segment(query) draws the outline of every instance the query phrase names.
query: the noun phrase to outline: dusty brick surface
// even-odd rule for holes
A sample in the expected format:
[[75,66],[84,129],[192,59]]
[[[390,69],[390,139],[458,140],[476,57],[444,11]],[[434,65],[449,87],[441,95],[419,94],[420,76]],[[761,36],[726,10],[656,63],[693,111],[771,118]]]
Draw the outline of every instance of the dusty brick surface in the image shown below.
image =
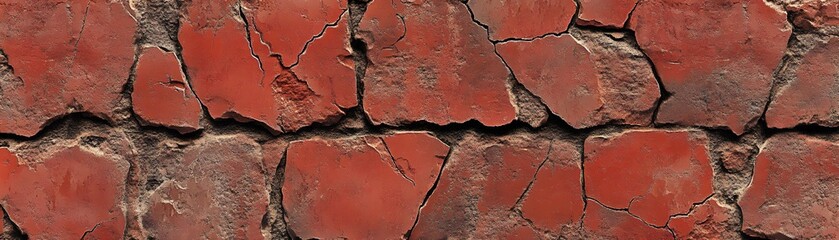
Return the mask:
[[672,123],[698,126],[727,128],[740,135],[755,124],[765,108],[773,80],[773,72],[779,65],[792,30],[784,12],[772,7],[763,1],[740,0],[690,1],[672,0],[640,1],[628,26],[635,31],[638,43],[655,65],[664,87],[672,96],[664,101],[659,110],[657,121],[661,123]]
[[515,119],[516,114],[507,85],[508,72],[502,60],[495,54],[492,43],[488,41],[486,30],[472,20],[469,9],[458,0],[424,1],[419,3],[374,0],[369,4],[355,34],[367,43],[367,56],[370,62],[365,73],[363,98],[365,110],[373,122],[379,124],[398,125],[412,122],[423,121],[444,125],[450,123],[462,123],[472,119],[485,125],[498,126],[507,124]]
[[76,112],[86,112],[108,119],[115,118],[114,109],[118,107],[120,93],[129,76],[134,54],[133,46],[136,24],[123,5],[114,2],[73,0],[69,1],[3,1],[0,5],[0,48],[4,57],[0,58],[0,65],[9,65],[14,75],[0,79],[0,132],[24,136],[32,136],[39,132],[47,123],[66,114]]
[[837,239],[839,153],[839,1],[827,0],[308,0],[274,1],[266,0],[0,0],[0,210],[0,240],[45,239],[748,239]]
[[199,122],[202,115],[202,108],[181,70],[181,64],[174,53],[167,53],[158,48],[148,48],[143,50],[138,61],[136,70],[132,96],[132,106],[135,113],[144,120],[153,125],[162,125],[176,130],[181,133],[187,133],[202,129]]
[[836,238],[839,234],[839,221],[836,217],[836,210],[839,205],[839,201],[835,200],[839,192],[835,178],[839,175],[839,146],[834,142],[797,134],[784,134],[770,138],[757,158],[752,181],[739,203],[743,213],[743,231],[750,235],[761,237],[800,239],[827,238]]
[[712,168],[707,147],[708,139],[700,133],[687,131],[629,131],[613,136],[590,136],[585,143],[585,179],[587,196],[596,200],[608,207],[618,209],[627,209],[629,213],[636,215],[645,222],[655,226],[664,226],[673,215],[689,212],[693,204],[701,202],[712,194]]
[[283,204],[288,214],[288,223],[298,236],[308,239],[361,238],[388,239],[399,238],[407,233],[412,227],[424,198],[437,178],[449,147],[435,138],[425,133],[401,133],[387,136],[370,136],[338,140],[327,140],[315,139],[291,143],[287,153],[286,178],[283,184]]

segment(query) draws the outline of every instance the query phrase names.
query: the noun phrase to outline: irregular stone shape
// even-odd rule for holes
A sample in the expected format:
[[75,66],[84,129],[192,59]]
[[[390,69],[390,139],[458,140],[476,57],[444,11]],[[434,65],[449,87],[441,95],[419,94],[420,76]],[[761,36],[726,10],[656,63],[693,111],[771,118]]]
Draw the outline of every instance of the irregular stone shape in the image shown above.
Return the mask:
[[607,208],[592,200],[588,200],[586,211],[582,224],[586,239],[668,239],[673,239],[672,234],[663,228],[656,228],[644,223],[645,222],[633,216],[626,212],[616,211]]
[[684,125],[727,128],[739,135],[756,124],[766,105],[773,79],[773,72],[779,65],[792,31],[784,12],[769,6],[764,0],[717,0],[709,1],[689,0],[650,0],[639,2],[630,21],[630,28],[635,31],[638,43],[654,64],[665,89],[673,95],[661,104],[657,117],[657,123],[672,123]]
[[839,38],[833,38],[818,45],[804,55],[799,66],[793,72],[794,79],[788,85],[780,90],[770,104],[766,114],[766,121],[768,126],[774,128],[790,128],[800,125],[815,125],[831,127],[839,126],[839,104],[836,100],[839,89]]
[[409,2],[374,0],[369,5],[357,29],[357,36],[367,44],[369,61],[364,78],[364,110],[375,124],[399,125],[412,122],[425,121],[437,124],[462,123],[473,119],[487,126],[498,126],[507,124],[515,120],[516,114],[507,85],[508,71],[500,58],[495,54],[493,44],[487,40],[487,31],[473,21],[465,4],[457,0]]
[[579,16],[575,24],[586,26],[622,28],[626,23],[639,0],[580,0]]
[[758,152],[758,147],[752,144],[746,143],[731,142],[727,141],[718,142],[718,152],[724,169],[729,172],[741,172],[746,169],[747,162]]
[[0,201],[5,209],[23,233],[33,239],[75,239],[79,238],[104,239],[122,239],[126,221],[123,202],[125,191],[125,181],[129,166],[128,162],[106,156],[76,146],[60,150],[45,158],[42,162],[29,165],[21,163],[19,159],[7,149],[0,149]]
[[157,239],[232,239],[237,238],[262,239],[261,224],[269,203],[269,188],[266,184],[265,171],[259,145],[248,137],[240,135],[232,136],[211,136],[200,139],[192,146],[186,149],[173,178],[165,181],[150,195],[147,212],[142,216],[142,222],[148,235]]
[[626,209],[646,222],[656,226],[664,226],[672,215],[689,212],[693,204],[701,202],[713,193],[712,184],[713,172],[707,147],[708,139],[702,133],[687,131],[630,131],[611,136],[593,136],[586,139],[584,147],[585,151],[585,179],[587,196],[596,200],[608,207],[618,209]]
[[412,227],[423,200],[434,184],[450,147],[426,133],[400,133],[394,135],[379,137],[370,136],[333,140],[314,139],[292,142],[288,148],[284,182],[282,187],[283,205],[286,211],[289,229],[302,239],[370,238],[375,239],[395,239],[403,237]]
[[120,96],[134,61],[134,38],[136,23],[120,2],[76,0],[61,1],[51,0],[47,1],[5,1],[0,6],[0,48],[9,62],[0,61],[0,65],[9,65],[16,77],[0,78],[0,133],[7,133],[29,137],[35,135],[48,123],[69,113],[85,112],[110,120],[115,120],[114,109],[118,108]]
[[[468,134],[453,151],[444,169],[437,187],[422,210],[419,220],[410,237],[414,239],[492,239],[508,237],[537,236],[541,238],[550,238],[543,234],[543,230],[552,234],[570,235],[576,232],[582,212],[582,191],[580,183],[579,153],[572,144],[558,140],[552,140],[530,135],[514,135],[496,139],[483,139]],[[527,189],[532,183],[532,188],[528,194]],[[528,218],[535,227],[528,225]]]
[[[301,59],[295,66],[283,67],[280,62],[284,56],[272,54],[268,44],[260,38],[264,35],[277,36],[296,29],[283,29],[272,24],[290,24],[286,21],[263,24],[267,26],[248,25],[236,20],[238,4],[231,0],[221,1],[195,1],[187,6],[187,14],[182,23],[179,39],[183,47],[183,57],[195,91],[213,118],[231,118],[241,121],[258,121],[276,132],[294,131],[314,123],[332,124],[344,115],[343,110],[357,105],[355,74],[352,61],[348,61],[351,55],[346,13],[340,14],[330,21],[337,24],[321,24],[322,36],[311,35],[312,41],[300,43],[308,46],[305,51],[283,59],[296,59],[299,54]],[[260,22],[260,11],[270,11],[274,6],[261,1],[251,3],[261,7],[253,10],[241,10],[248,22]],[[321,6],[324,1],[309,1],[303,5],[285,4],[286,7],[310,7],[305,4]],[[287,45],[273,49],[281,52],[304,47]],[[283,18],[308,18],[307,14],[295,14]],[[341,11],[340,6],[323,5]],[[280,32],[266,32],[270,29],[276,29]],[[287,11],[303,11],[300,9],[287,9]]]
[[673,231],[677,239],[738,239],[741,237],[737,227],[739,220],[734,216],[738,216],[734,209],[727,208],[721,205],[714,199],[709,199],[707,202],[694,208],[692,212],[686,216],[679,216],[675,217],[668,223],[668,227]]
[[636,125],[645,125],[651,122],[653,111],[660,93],[658,84],[649,65],[641,52],[633,49],[629,45],[610,40],[606,35],[598,36],[589,35],[589,49],[571,35],[549,36],[531,41],[513,41],[502,43],[497,46],[498,52],[516,75],[517,80],[542,100],[553,112],[575,128],[585,128],[610,123],[622,123]]
[[784,239],[839,239],[839,188],[839,144],[797,134],[782,134],[771,137],[758,155],[751,184],[746,190],[739,203],[743,216],[742,230],[748,235]]
[[188,133],[202,129],[199,123],[202,112],[201,105],[187,83],[181,70],[180,63],[174,53],[166,53],[158,48],[146,48],[142,52],[137,63],[132,98],[133,109],[136,114],[145,121],[153,125],[162,125],[176,130],[182,133]]
[[488,26],[489,33],[492,40],[501,40],[515,38],[534,38],[550,33],[561,33],[566,31],[576,11],[577,6],[575,1],[571,0],[532,0],[510,1],[480,0],[473,0],[467,2],[477,21]]
[[786,5],[786,10],[792,13],[793,16],[792,21],[795,26],[801,28],[810,30],[827,27],[839,27],[839,2],[832,0],[798,0],[800,1],[787,0],[793,3]]

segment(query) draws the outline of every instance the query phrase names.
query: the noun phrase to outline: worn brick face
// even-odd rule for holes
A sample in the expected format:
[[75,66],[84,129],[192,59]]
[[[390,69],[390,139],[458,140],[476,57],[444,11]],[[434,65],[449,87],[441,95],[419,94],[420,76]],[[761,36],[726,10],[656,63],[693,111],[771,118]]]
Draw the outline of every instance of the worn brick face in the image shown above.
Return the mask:
[[839,165],[839,0],[181,0],[0,0],[0,210],[0,240],[49,239],[694,239],[839,239]]

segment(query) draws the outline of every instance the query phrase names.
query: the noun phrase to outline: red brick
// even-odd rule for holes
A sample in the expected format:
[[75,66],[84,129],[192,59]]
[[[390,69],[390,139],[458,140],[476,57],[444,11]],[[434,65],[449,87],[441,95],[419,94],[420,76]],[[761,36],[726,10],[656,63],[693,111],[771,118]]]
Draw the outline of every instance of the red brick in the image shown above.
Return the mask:
[[394,125],[423,121],[439,124],[459,123],[474,120],[489,126],[504,125],[514,121],[516,114],[507,86],[509,72],[499,57],[495,54],[493,45],[487,38],[487,31],[473,21],[465,4],[456,0],[413,2],[394,2],[382,0],[375,0],[370,3],[357,29],[358,37],[367,43],[369,63],[364,78],[364,109],[374,123]]
[[653,110],[660,95],[658,84],[653,75],[650,67],[640,52],[618,48],[609,48],[603,46],[620,44],[609,40],[603,40],[606,36],[596,37],[587,43],[590,47],[583,45],[581,41],[570,35],[549,36],[531,41],[511,41],[497,45],[498,53],[503,57],[514,73],[518,81],[540,98],[553,112],[575,128],[585,128],[610,123],[622,123],[638,125],[645,125],[651,122]]
[[[470,134],[455,147],[446,165],[437,187],[422,210],[418,223],[411,235],[411,239],[436,239],[449,238],[466,239],[470,238],[487,239],[518,236],[543,236],[542,230],[555,234],[572,234],[576,232],[582,212],[579,159],[579,153],[573,145],[558,140],[552,145],[551,140],[528,135],[516,135],[495,139],[481,139]],[[529,194],[526,191],[536,177]],[[532,220],[534,226],[529,226],[526,219]],[[536,172],[543,163],[542,171]],[[523,212],[520,216],[514,209]]]
[[423,200],[437,178],[449,147],[439,140],[425,133],[400,133],[381,137],[370,136],[330,140],[314,139],[292,142],[287,151],[287,158],[283,188],[283,205],[286,211],[289,229],[302,239],[368,238],[377,239],[389,239],[400,238],[411,229]]
[[654,64],[665,88],[673,95],[663,102],[658,113],[657,122],[696,126],[727,128],[739,135],[756,124],[767,102],[773,78],[773,72],[779,65],[792,31],[784,12],[769,6],[767,2],[756,0],[715,0],[711,1],[653,0],[639,2],[630,21],[630,28],[635,31],[638,43]]
[[588,200],[585,215],[583,219],[583,230],[586,238],[591,239],[651,239],[673,239],[673,235],[664,228],[657,228],[644,223],[645,222],[633,216],[626,212],[612,210],[605,207],[592,200]]
[[611,208],[626,209],[646,222],[656,226],[664,226],[672,215],[689,212],[692,204],[700,202],[712,194],[712,168],[707,147],[708,140],[702,133],[686,131],[631,131],[609,136],[597,136],[589,137],[584,144],[586,195]]
[[174,53],[167,53],[158,48],[146,48],[142,52],[137,63],[132,97],[133,111],[143,120],[153,125],[162,125],[176,130],[182,133],[187,133],[202,129],[199,123],[202,112],[201,105],[187,83],[181,70],[181,64]]
[[490,38],[494,40],[501,40],[513,38],[532,38],[541,36],[550,33],[561,33],[566,31],[576,11],[576,2],[572,0],[532,0],[510,1],[478,0],[468,1],[468,4],[474,14],[474,19],[488,26]]
[[0,47],[6,56],[15,76],[10,79],[0,79],[0,102],[4,103],[0,111],[0,133],[9,133],[24,136],[33,136],[52,120],[73,112],[86,112],[110,120],[117,118],[113,112],[118,106],[118,101],[134,60],[134,37],[136,24],[122,4],[116,2],[71,0],[58,2],[60,1],[11,1],[0,5]]
[[576,24],[586,26],[608,27],[617,28],[623,28],[639,0],[580,0],[580,4],[579,15]]
[[[297,28],[313,28],[314,23],[298,26],[285,22],[273,22],[265,17],[263,11],[275,11],[270,3],[260,1],[249,3],[259,7],[242,10],[247,20],[251,23],[248,27],[234,18],[240,14],[234,10],[238,5],[229,1],[198,1],[189,5],[179,35],[180,42],[183,46],[183,56],[196,93],[208,109],[212,118],[231,118],[241,121],[257,121],[277,132],[294,131],[314,123],[331,124],[343,116],[343,109],[356,106],[355,74],[350,60],[349,36],[346,22],[347,14],[339,14],[329,21],[319,25],[324,31],[322,36],[315,38],[320,32],[316,32],[304,42],[289,38],[281,44],[268,42],[291,31],[300,34],[307,32]],[[304,9],[325,7],[327,12],[345,12],[340,5],[321,5],[329,0],[286,6],[296,8],[282,11],[300,12]],[[297,59],[297,55],[302,55],[297,65],[281,66],[281,59]],[[286,19],[299,18],[294,23],[310,17],[306,14],[292,14],[278,18]],[[304,48],[309,40],[313,41],[306,51],[284,56],[278,54]],[[315,15],[322,17],[318,11],[311,16],[315,22]],[[295,43],[303,44],[300,46],[286,45]]]
[[0,149],[0,200],[5,209],[23,233],[33,239],[73,239],[86,237],[97,239],[117,239],[122,238],[126,222],[123,201],[125,190],[124,182],[127,176],[129,163],[120,159],[75,146],[58,150],[37,163],[25,164],[7,149]]
[[839,38],[831,38],[827,42],[821,43],[804,55],[800,64],[794,71],[794,79],[787,86],[782,88],[777,94],[767,110],[766,116],[767,126],[774,128],[790,128],[800,125],[816,125],[832,127],[839,126],[839,104],[836,100],[839,89],[839,78],[835,77],[839,69],[839,43]]
[[714,199],[710,199],[705,203],[696,207],[688,216],[679,216],[672,218],[668,225],[673,231],[677,239],[736,239],[740,238],[740,234],[736,228],[732,229],[732,226],[739,224],[738,219],[735,218],[736,214],[735,210],[721,205]]
[[792,22],[797,27],[810,30],[815,29],[829,27],[839,27],[839,2],[831,0],[802,0],[798,1],[794,1],[786,6],[786,10],[790,11],[793,15]]
[[269,188],[266,184],[266,172],[261,153],[260,146],[252,140],[242,135],[205,137],[199,140],[192,146],[186,149],[182,159],[178,159],[179,165],[173,178],[167,180],[150,194],[147,210],[142,216],[142,222],[148,235],[157,239],[229,239],[236,238],[259,239],[263,237],[261,230],[262,218],[266,214],[269,201]]
[[839,208],[839,181],[839,144],[797,134],[782,134],[771,137],[758,155],[751,184],[746,190],[739,203],[743,216],[742,231],[753,236],[792,239],[832,239],[839,238],[839,220],[835,211]]

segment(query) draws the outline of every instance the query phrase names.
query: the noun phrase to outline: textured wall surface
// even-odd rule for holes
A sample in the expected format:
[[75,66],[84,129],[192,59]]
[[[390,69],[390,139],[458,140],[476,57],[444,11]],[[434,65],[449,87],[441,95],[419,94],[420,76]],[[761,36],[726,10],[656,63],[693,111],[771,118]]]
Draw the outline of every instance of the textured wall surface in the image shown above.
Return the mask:
[[199,0],[0,0],[0,239],[656,239],[839,239],[839,0]]

